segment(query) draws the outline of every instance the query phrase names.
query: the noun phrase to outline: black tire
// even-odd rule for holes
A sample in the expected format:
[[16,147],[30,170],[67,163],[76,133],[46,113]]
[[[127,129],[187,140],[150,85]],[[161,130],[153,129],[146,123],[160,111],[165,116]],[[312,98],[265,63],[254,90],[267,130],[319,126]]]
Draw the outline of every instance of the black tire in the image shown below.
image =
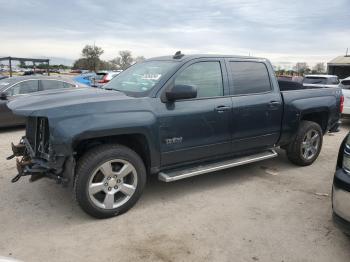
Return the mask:
[[[74,186],[75,196],[78,203],[83,210],[90,215],[96,218],[107,218],[119,215],[127,211],[135,204],[142,194],[146,181],[146,169],[142,160],[138,154],[129,148],[125,146],[117,144],[111,145],[103,145],[95,147],[90,150],[78,161]],[[116,159],[124,160],[131,164],[136,171],[137,181],[134,191],[130,198],[122,205],[116,208],[102,208],[96,205],[90,196],[89,191],[90,182],[93,176],[95,176],[98,168],[106,162],[115,160]],[[114,202],[115,200],[115,196],[113,196]],[[110,190],[109,185],[107,190]]]
[[[295,164],[301,166],[307,166],[312,164],[317,158],[320,152],[322,147],[323,137],[323,133],[321,127],[317,123],[309,121],[301,121],[296,135],[294,139],[286,148],[287,156],[290,161]],[[308,159],[304,157],[303,152],[303,143],[306,135],[307,133],[312,130],[313,130],[318,133],[319,141],[318,147],[316,152],[312,157]]]

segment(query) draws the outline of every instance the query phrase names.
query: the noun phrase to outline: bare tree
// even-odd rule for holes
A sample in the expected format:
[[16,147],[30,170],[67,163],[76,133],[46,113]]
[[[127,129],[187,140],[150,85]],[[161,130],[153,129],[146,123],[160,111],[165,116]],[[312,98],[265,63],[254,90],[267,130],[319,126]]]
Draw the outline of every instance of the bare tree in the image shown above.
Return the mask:
[[310,69],[306,62],[297,62],[295,66],[292,68],[299,74],[304,74],[310,72]]
[[129,67],[129,66],[133,64],[133,60],[131,51],[127,50],[124,50],[119,52],[120,60],[120,69],[124,70]]
[[325,71],[325,67],[324,63],[317,63],[313,68],[312,72],[315,73],[324,73]]
[[130,66],[135,63],[138,63],[143,61],[146,59],[142,56],[139,56],[135,58],[132,57],[132,55],[131,51],[127,50],[122,50],[124,51],[119,51],[119,56],[118,56],[110,61],[111,64],[113,65],[114,69],[120,69],[124,70]]
[[108,62],[112,65],[112,68],[113,70],[120,69],[121,65],[121,58],[119,57],[117,57],[113,59]]
[[139,63],[144,61],[145,59],[145,57],[143,56],[137,56],[134,60],[135,63]]

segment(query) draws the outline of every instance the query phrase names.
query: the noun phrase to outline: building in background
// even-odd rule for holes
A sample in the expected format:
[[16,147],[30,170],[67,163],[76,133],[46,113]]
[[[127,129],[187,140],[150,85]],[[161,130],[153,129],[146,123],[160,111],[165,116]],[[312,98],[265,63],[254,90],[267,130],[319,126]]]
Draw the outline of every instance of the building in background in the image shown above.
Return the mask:
[[348,51],[345,56],[339,56],[327,63],[327,70],[328,74],[332,75],[336,75],[341,79],[345,78],[350,76],[350,55],[348,55]]

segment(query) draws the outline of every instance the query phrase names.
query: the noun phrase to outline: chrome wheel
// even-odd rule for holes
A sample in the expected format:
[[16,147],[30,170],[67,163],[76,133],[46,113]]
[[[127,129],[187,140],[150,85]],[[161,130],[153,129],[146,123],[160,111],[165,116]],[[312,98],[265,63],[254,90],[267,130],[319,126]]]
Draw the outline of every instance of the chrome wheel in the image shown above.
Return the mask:
[[137,173],[135,167],[129,162],[125,160],[119,159],[116,159],[105,162],[97,168],[95,170],[89,181],[88,187],[88,191],[90,199],[97,207],[104,209],[114,209],[119,207],[126,203],[130,199],[134,193],[136,189],[137,185]]
[[304,159],[309,160],[313,158],[317,153],[320,145],[320,136],[318,132],[316,130],[312,129],[308,131],[304,137],[301,148],[301,152]]

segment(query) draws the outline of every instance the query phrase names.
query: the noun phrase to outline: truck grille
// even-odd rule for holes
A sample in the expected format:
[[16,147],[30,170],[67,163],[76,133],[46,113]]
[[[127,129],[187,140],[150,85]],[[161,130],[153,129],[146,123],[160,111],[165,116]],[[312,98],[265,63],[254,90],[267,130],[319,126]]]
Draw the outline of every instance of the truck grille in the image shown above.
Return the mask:
[[36,156],[40,156],[43,154],[47,154],[49,150],[49,126],[47,118],[39,117],[30,117],[27,119],[26,132],[26,137],[31,146],[34,151]]

